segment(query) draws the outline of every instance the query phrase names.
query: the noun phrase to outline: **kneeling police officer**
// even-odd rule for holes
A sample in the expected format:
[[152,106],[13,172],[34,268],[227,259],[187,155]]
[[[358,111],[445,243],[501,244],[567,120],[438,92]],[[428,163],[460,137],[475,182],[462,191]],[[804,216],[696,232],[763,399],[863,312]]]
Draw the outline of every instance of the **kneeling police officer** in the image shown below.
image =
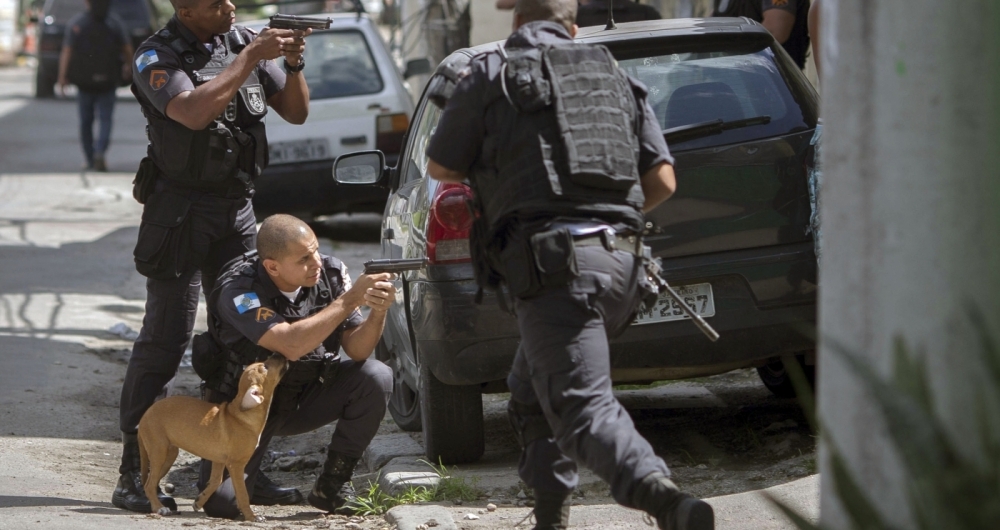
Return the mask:
[[431,177],[446,182],[470,181],[479,213],[472,227],[471,242],[476,278],[481,287],[499,291],[501,283],[512,296],[521,339],[507,383],[511,392],[508,414],[522,448],[519,475],[534,490],[536,530],[563,529],[569,525],[569,498],[578,481],[577,464],[584,464],[609,483],[617,502],[650,513],[664,530],[707,530],[715,527],[710,505],[681,492],[669,478],[670,470],[636,430],[628,414],[612,394],[608,340],[630,325],[641,301],[653,302],[659,292],[643,267],[649,262],[648,248],[642,247],[643,214],[671,196],[675,187],[672,160],[643,85],[620,70],[607,48],[574,42],[577,0],[516,0],[514,30],[503,47],[476,55],[454,89],[427,150]]
[[[380,361],[369,358],[382,334],[386,314],[396,295],[388,273],[361,275],[353,285],[342,261],[318,253],[318,242],[310,228],[296,217],[278,214],[265,219],[258,233],[258,249],[226,265],[208,299],[209,332],[194,337],[193,365],[205,381],[205,398],[213,402],[230,401],[235,395],[243,367],[278,352],[293,362],[275,391],[269,415],[257,447],[245,469],[247,489],[251,496],[261,484],[259,468],[272,437],[307,433],[337,420],[323,469],[307,499],[310,504],[326,512],[350,513],[353,494],[349,481],[363,452],[375,435],[384,416],[392,387],[392,371]],[[240,514],[229,477],[204,506],[206,514],[216,517],[238,518]],[[210,476],[210,463],[203,461],[198,488],[203,489]],[[363,319],[359,307],[366,304],[372,311]],[[341,358],[338,352],[342,346],[348,358]]]
[[[208,295],[222,265],[254,248],[256,222],[251,204],[252,182],[267,165],[268,149],[264,121],[269,106],[289,123],[302,124],[308,116],[309,91],[302,73],[305,31],[266,29],[259,34],[233,23],[235,7],[229,0],[170,0],[176,11],[169,23],[139,46],[132,63],[133,91],[147,120],[148,151],[138,170],[133,193],[144,208],[134,255],[137,270],[148,278],[144,322],[133,348],[121,392],[120,423],[124,443],[119,480],[112,496],[114,506],[133,511],[150,512],[150,504],[142,490],[137,432],[139,420],[175,375],[192,333],[201,287]],[[161,503],[176,511],[174,499],[160,494]]]

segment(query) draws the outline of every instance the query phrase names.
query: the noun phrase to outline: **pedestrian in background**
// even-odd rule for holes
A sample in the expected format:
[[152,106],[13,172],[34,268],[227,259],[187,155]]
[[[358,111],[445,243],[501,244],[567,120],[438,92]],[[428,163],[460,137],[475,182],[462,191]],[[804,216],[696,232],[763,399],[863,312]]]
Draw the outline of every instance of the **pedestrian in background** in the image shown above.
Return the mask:
[[[61,95],[65,97],[66,84],[76,84],[81,144],[86,158],[86,169],[107,171],[105,155],[110,142],[116,88],[120,85],[131,80],[131,69],[128,60],[133,54],[130,40],[120,20],[109,12],[110,0],[86,0],[87,11],[76,16],[68,23],[59,62],[58,82]],[[95,113],[99,122],[98,136],[95,143],[93,128]]]
[[617,503],[648,512],[663,530],[713,530],[715,514],[708,504],[680,491],[670,479],[670,469],[637,431],[629,415],[613,395],[608,340],[620,334],[631,323],[642,301],[658,296],[645,268],[649,249],[642,246],[643,214],[671,196],[676,186],[671,157],[659,123],[646,99],[646,87],[620,70],[606,47],[575,43],[577,0],[516,0],[513,32],[503,46],[476,55],[449,99],[427,150],[429,175],[437,180],[456,184],[468,180],[475,195],[477,214],[470,241],[478,286],[512,296],[521,339],[507,383],[511,393],[507,413],[522,451],[518,475],[534,490],[536,530],[567,529],[572,493],[578,482],[577,465],[587,466],[608,483]]
[[735,17],[746,17],[761,23],[783,47],[800,69],[804,69],[810,40],[807,22],[810,5],[810,0],[715,0],[715,10],[712,16]]

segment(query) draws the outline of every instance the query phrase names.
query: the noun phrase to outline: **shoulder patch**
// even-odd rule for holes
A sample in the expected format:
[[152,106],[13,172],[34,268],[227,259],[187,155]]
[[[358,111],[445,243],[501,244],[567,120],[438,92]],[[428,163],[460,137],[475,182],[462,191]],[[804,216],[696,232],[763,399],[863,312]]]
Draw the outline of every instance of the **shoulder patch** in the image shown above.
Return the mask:
[[148,50],[135,59],[135,62],[138,72],[142,72],[146,67],[159,61],[159,59],[155,50]]
[[266,322],[274,318],[276,312],[266,307],[261,307],[257,309],[256,316],[255,320],[260,323]]
[[252,309],[261,307],[258,295],[253,292],[248,292],[240,295],[234,298],[233,301],[238,312],[242,314]]

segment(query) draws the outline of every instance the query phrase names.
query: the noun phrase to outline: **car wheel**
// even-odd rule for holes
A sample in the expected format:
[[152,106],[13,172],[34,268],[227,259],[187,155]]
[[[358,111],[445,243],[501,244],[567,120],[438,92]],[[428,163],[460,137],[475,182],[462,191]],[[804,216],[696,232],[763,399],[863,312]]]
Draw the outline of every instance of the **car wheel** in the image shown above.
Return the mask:
[[55,94],[55,88],[54,90],[55,81],[48,75],[40,65],[36,70],[35,89],[35,98],[52,98]]
[[479,385],[448,385],[438,380],[425,365],[420,367],[420,405],[425,453],[431,463],[453,464],[473,462],[479,459],[485,450],[482,396]]
[[[776,397],[783,398],[793,398],[797,396],[790,377],[785,369],[783,362],[780,358],[776,358],[765,365],[757,368],[758,374],[763,383]],[[805,364],[804,355],[796,355],[795,358],[797,362],[802,369],[811,388],[815,393],[815,365],[809,365]]]
[[422,427],[419,400],[419,393],[408,384],[400,375],[399,362],[396,356],[385,347],[384,341],[380,340],[375,351],[376,358],[388,366],[393,372],[393,391],[388,404],[389,412],[398,426],[405,431],[414,432],[420,431]]

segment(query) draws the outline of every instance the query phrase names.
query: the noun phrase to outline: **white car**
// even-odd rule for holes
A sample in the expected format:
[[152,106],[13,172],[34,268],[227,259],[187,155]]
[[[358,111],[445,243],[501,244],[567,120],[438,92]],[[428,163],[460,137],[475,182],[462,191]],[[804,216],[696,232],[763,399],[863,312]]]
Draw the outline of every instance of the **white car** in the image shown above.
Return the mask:
[[[413,102],[404,83],[405,77],[430,72],[430,64],[425,58],[409,61],[405,74],[399,71],[373,21],[367,15],[352,13],[329,13],[310,16],[334,19],[330,29],[315,31],[306,38],[304,75],[310,90],[310,108],[308,120],[302,125],[291,125],[272,111],[266,118],[270,165],[255,182],[257,191],[253,201],[258,216],[280,213],[289,213],[305,218],[341,212],[383,212],[387,191],[370,188],[338,186],[331,175],[333,161],[339,155],[353,151],[379,149],[386,153],[389,164],[394,164],[413,111]],[[266,19],[242,24],[258,31],[269,23]]]

